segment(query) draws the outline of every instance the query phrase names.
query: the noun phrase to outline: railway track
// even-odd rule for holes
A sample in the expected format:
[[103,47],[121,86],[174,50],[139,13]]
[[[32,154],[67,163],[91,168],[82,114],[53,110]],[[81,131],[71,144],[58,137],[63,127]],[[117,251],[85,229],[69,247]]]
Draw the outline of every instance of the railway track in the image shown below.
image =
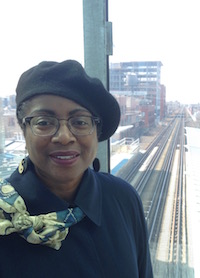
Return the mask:
[[152,143],[143,157],[127,174],[126,178],[136,189],[141,197],[143,203],[145,215],[149,232],[149,242],[154,272],[154,277],[192,277],[187,275],[188,250],[187,249],[187,230],[186,207],[185,173],[184,140],[184,117],[179,116],[170,123]]

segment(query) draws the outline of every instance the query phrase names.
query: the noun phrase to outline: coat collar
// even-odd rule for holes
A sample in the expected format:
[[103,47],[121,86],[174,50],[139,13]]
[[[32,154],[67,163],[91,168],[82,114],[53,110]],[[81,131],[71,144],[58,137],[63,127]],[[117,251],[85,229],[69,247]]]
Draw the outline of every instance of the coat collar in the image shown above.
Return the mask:
[[[34,169],[34,165],[32,163],[29,158],[28,163],[28,168],[24,174],[19,174],[18,169],[13,173],[8,180],[19,194],[21,195],[25,202],[28,210],[31,215],[35,215],[47,213],[55,211],[65,210],[69,205],[67,202],[61,199],[51,192],[37,176]],[[97,225],[100,225],[101,221],[102,201],[102,192],[100,183],[96,173],[92,169],[87,169],[80,184],[74,203],[77,206],[81,208],[88,218],[92,221]]]

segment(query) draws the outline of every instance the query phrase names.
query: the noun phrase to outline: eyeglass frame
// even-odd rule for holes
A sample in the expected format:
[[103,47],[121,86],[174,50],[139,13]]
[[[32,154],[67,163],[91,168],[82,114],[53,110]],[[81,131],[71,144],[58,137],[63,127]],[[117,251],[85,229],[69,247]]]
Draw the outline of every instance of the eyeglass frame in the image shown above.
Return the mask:
[[[41,115],[37,116],[28,116],[23,118],[22,121],[22,123],[25,127],[28,123],[30,127],[33,134],[37,136],[44,137],[53,136],[57,133],[60,128],[60,121],[63,120],[67,122],[66,125],[71,133],[75,136],[79,136],[78,137],[90,135],[93,133],[95,125],[97,126],[101,124],[101,121],[99,117],[82,115],[76,116],[72,116],[67,119],[62,118],[60,119],[54,116],[44,115]],[[34,118],[40,118],[38,117],[52,118],[56,119],[58,124],[54,133],[46,135],[43,135],[35,133],[34,130],[32,123],[31,125],[31,120]],[[86,117],[91,119],[92,125],[90,132],[86,134],[76,134],[69,123],[70,120],[74,118],[78,118],[81,117]]]

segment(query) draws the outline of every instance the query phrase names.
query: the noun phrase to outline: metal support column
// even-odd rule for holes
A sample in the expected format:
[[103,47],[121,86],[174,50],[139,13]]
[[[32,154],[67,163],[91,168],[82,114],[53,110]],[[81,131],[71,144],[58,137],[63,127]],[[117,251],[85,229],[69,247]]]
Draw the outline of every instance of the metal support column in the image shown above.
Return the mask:
[[[91,76],[99,78],[103,82],[104,86],[108,89],[109,85],[109,81],[108,74],[109,70],[108,55],[112,55],[112,26],[110,22],[108,22],[108,0],[83,0],[83,15],[84,37],[84,65],[87,73]],[[101,171],[108,172],[110,171],[110,152],[109,141],[100,142],[97,157],[99,158],[101,166]]]

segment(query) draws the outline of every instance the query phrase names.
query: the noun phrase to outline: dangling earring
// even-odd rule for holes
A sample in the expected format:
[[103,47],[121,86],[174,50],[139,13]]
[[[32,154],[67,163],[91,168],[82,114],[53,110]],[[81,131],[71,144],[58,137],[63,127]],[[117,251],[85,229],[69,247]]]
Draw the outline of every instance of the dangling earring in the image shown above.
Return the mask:
[[26,146],[25,148],[25,156],[20,163],[18,167],[18,172],[21,174],[25,173],[27,169],[28,164],[26,155],[27,153]]
[[22,159],[22,160],[19,165],[18,167],[18,171],[21,175],[22,174],[26,171],[27,167],[27,159],[26,158]]
[[98,158],[95,158],[93,162],[93,168],[95,172],[99,172],[100,168],[100,162]]

